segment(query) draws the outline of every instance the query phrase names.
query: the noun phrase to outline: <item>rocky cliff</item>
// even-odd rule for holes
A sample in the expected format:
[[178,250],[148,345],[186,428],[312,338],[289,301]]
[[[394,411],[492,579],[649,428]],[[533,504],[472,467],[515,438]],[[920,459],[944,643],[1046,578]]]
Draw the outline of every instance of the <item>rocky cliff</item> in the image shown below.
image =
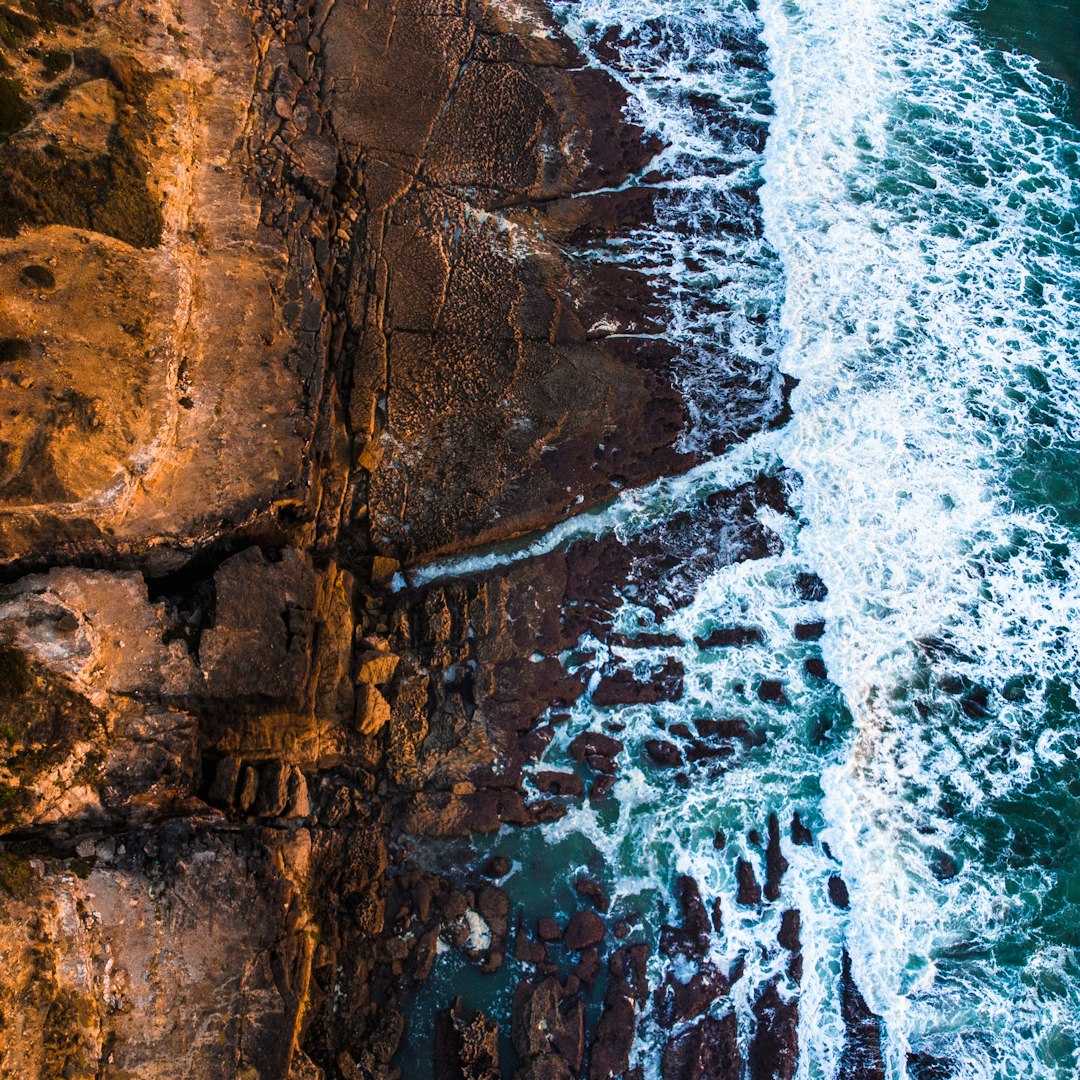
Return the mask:
[[[15,1077],[415,1077],[415,1040],[433,1040],[440,1077],[499,1076],[500,1034],[490,1018],[448,999],[435,1032],[406,1031],[402,1000],[448,949],[491,975],[516,962],[511,1045],[520,1078],[623,1075],[637,1018],[651,1008],[646,945],[609,916],[601,888],[579,881],[580,910],[567,926],[515,927],[499,864],[425,871],[416,849],[557,819],[586,789],[571,773],[524,774],[590,676],[563,664],[584,633],[611,635],[620,581],[631,568],[678,577],[702,559],[687,521],[675,517],[661,535],[581,543],[484,573],[409,589],[399,576],[433,557],[522,536],[694,462],[679,443],[687,421],[651,282],[630,270],[580,258],[581,245],[623,232],[652,215],[654,143],[627,119],[619,85],[585,65],[536,0],[244,0],[14,0],[0,8],[0,889],[0,1074]],[[671,986],[665,1076],[736,1077],[743,1061],[732,1018],[702,1017],[732,976],[703,969],[693,991]],[[761,557],[778,543],[755,516],[763,504],[785,513],[782,487],[767,479],[710,501],[723,561]],[[754,1076],[792,1075],[796,1008],[771,990],[749,1056]],[[592,698],[617,704],[679,694],[680,671],[666,668],[647,679],[618,664],[603,669]],[[597,801],[609,792],[622,744],[599,731],[576,747]],[[700,962],[701,904],[688,882],[681,925],[665,941]],[[576,956],[571,974],[544,950],[560,939]],[[874,1022],[852,986],[851,1007],[873,1041]]]

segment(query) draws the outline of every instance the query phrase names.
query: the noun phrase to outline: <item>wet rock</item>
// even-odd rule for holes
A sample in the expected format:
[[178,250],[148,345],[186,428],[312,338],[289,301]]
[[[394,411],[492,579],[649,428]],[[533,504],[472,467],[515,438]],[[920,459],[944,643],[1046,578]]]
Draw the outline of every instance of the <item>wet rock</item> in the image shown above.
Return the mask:
[[833,874],[828,881],[828,894],[831,902],[838,908],[843,909],[847,909],[850,903],[848,889],[842,877],[837,874]]
[[828,673],[824,661],[818,657],[811,657],[806,660],[805,665],[805,669],[810,676],[820,680],[828,680]]
[[566,947],[576,951],[585,949],[598,944],[603,940],[605,933],[605,925],[598,915],[590,911],[582,911],[574,914],[568,923],[563,938]]
[[590,788],[589,795],[590,801],[600,801],[609,795],[615,783],[615,777],[612,775],[603,775],[594,780]]
[[439,1013],[436,1021],[435,1044],[435,1080],[499,1080],[498,1027],[481,1012],[470,1013],[465,1010],[459,996],[450,1008]]
[[634,1041],[636,1018],[631,989],[626,979],[612,978],[605,992],[603,1010],[597,1025],[590,1049],[588,1080],[610,1080],[625,1073],[629,1065],[629,1057]]
[[840,1074],[846,1080],[885,1080],[885,1070],[881,1047],[881,1020],[869,1009],[853,978],[851,960],[845,949],[842,958],[841,997],[841,1011],[846,1033],[844,1049],[841,1057]]
[[909,1053],[907,1060],[907,1065],[913,1080],[952,1080],[956,1075],[956,1067],[946,1059],[936,1057],[927,1053]]
[[745,859],[739,858],[736,864],[737,894],[737,903],[746,906],[754,906],[761,902],[762,894],[752,864]]
[[539,982],[529,980],[519,985],[514,995],[511,1030],[513,1046],[519,1057],[527,1063],[532,1059],[559,1058],[573,1074],[580,1070],[584,1053],[584,1011],[579,997],[567,1001],[562,985],[554,978],[548,977]]
[[660,1023],[666,1028],[680,1025],[703,1015],[729,993],[730,985],[729,980],[711,964],[706,964],[686,982],[679,982],[672,974],[668,974],[664,984],[657,993],[657,1006]]
[[541,917],[537,923],[537,934],[540,940],[546,942],[554,942],[561,941],[563,937],[563,932],[562,928],[556,920],[550,917]]
[[492,953],[503,950],[509,934],[509,913],[510,907],[509,898],[503,890],[491,884],[482,883],[476,893],[476,910],[490,930],[492,941]]
[[752,644],[758,644],[764,642],[765,638],[763,632],[753,627],[725,627],[716,629],[704,637],[695,636],[694,640],[699,649],[708,649],[720,647],[741,647]]
[[639,682],[631,669],[621,668],[602,677],[592,694],[593,703],[601,708],[619,705],[642,704],[652,704],[663,701],[677,701],[682,697],[684,672],[682,664],[674,659],[669,659],[658,669],[651,674],[647,682]]
[[632,636],[620,633],[611,635],[608,640],[613,647],[628,649],[663,648],[677,648],[682,646],[683,642],[677,635],[657,633],[642,633]]
[[798,1007],[796,1002],[786,1002],[781,998],[775,983],[770,983],[759,997],[754,1007],[756,1026],[749,1048],[748,1059],[750,1080],[793,1080],[798,1062]]
[[718,851],[723,850],[726,845],[727,840],[725,832],[722,830],[717,830],[713,839],[713,848]]
[[781,851],[779,822],[776,813],[770,813],[768,820],[768,842],[766,852],[766,881],[764,891],[765,898],[773,902],[779,898],[781,880],[789,865]]
[[794,628],[794,635],[797,641],[816,641],[823,637],[825,631],[826,625],[823,620],[815,621],[796,624]]
[[813,844],[813,838],[811,830],[802,823],[799,813],[794,812],[791,823],[791,834],[792,842],[797,845],[808,846]]
[[740,718],[730,719],[715,719],[701,718],[694,721],[700,736],[707,738],[736,739],[742,741],[746,747],[763,745],[765,740],[764,735],[754,731],[745,720]]
[[593,946],[582,951],[578,962],[573,969],[574,973],[587,987],[591,988],[600,972],[601,968],[601,962],[598,950]]
[[722,900],[719,896],[714,899],[711,911],[711,923],[715,933],[720,934],[723,928],[723,913]]
[[702,959],[709,949],[711,923],[697,884],[691,876],[681,876],[676,883],[676,892],[682,916],[682,925],[676,926],[664,925],[661,930],[660,949],[666,955],[671,956],[679,953],[697,959]]
[[817,574],[810,572],[802,572],[797,575],[795,582],[796,595],[802,600],[812,602],[824,600],[828,593],[827,586]]
[[600,754],[591,754],[586,757],[586,762],[591,769],[602,774],[613,775],[617,770],[617,766],[614,759]]
[[931,869],[935,876],[942,881],[948,880],[956,876],[959,872],[959,866],[955,859],[947,853],[942,851],[935,851],[931,861]]
[[645,751],[650,760],[661,767],[680,767],[683,763],[683,754],[676,745],[665,740],[655,739],[645,741]]
[[661,1080],[741,1080],[743,1073],[743,1060],[738,1048],[737,1023],[734,1013],[730,1012],[722,1018],[705,1017],[665,1045],[661,1063]]
[[800,941],[800,913],[796,910],[790,909],[783,912],[780,929],[778,933],[778,943],[787,950],[794,953],[799,952],[801,948]]
[[593,879],[583,877],[576,880],[574,884],[575,891],[580,895],[591,900],[599,912],[605,913],[609,910],[610,904],[609,897],[599,883]]
[[533,939],[525,928],[523,920],[519,917],[515,930],[515,942],[514,955],[519,961],[535,966],[547,963],[547,953],[543,944],[539,941]]
[[575,737],[569,745],[568,750],[576,762],[583,763],[587,757],[597,755],[610,759],[616,758],[622,751],[624,747],[622,742],[615,738],[599,732],[586,732]]
[[757,695],[761,701],[781,705],[787,704],[787,698],[784,692],[783,684],[777,680],[765,679],[760,682],[757,689]]
[[574,773],[544,770],[534,774],[533,778],[538,789],[543,793],[556,796],[571,796],[582,797],[584,793],[584,783],[580,776]]
[[481,870],[484,875],[493,879],[500,879],[508,874],[512,870],[512,865],[509,860],[503,856],[495,855],[488,859]]

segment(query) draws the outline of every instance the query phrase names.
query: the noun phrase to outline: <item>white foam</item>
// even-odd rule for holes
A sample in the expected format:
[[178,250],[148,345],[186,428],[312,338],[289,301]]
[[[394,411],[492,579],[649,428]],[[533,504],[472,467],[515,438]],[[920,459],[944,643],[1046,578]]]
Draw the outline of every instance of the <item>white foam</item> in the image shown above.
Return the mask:
[[[957,1076],[1068,1076],[1069,1064],[1047,1060],[1043,1044],[1055,1026],[1077,1035],[1076,987],[1055,999],[1032,988],[1029,971],[999,969],[978,960],[935,973],[935,957],[968,942],[982,946],[1030,917],[977,858],[944,883],[930,872],[932,850],[966,843],[940,806],[947,790],[971,813],[1009,791],[1020,791],[1036,776],[1042,704],[1014,705],[999,696],[1011,678],[1071,680],[1080,647],[1080,612],[1074,554],[1056,570],[1046,545],[1078,540],[1049,514],[1023,510],[1009,501],[1007,474],[1038,430],[1026,415],[1033,395],[1022,364],[1041,370],[1050,387],[1044,404],[1058,413],[1062,444],[1076,437],[1080,381],[1075,350],[1077,250],[1045,240],[1047,209],[1075,205],[1076,180],[1067,170],[1062,126],[1032,131],[1032,116],[1049,117],[1052,92],[1027,59],[1008,60],[1027,86],[1006,85],[1000,63],[938,1],[807,0],[799,5],[763,0],[760,10],[770,51],[776,108],[762,194],[767,233],[785,261],[784,367],[800,379],[779,453],[805,477],[798,508],[810,524],[798,536],[798,549],[829,585],[824,656],[857,722],[849,754],[823,776],[829,841],[852,885],[853,909],[847,936],[857,978],[870,1004],[886,1018],[889,1076],[903,1077],[909,1049],[931,1049],[956,1062]],[[990,691],[992,720],[951,716],[934,674],[966,675]],[[915,643],[922,637],[947,637],[957,655],[935,664]],[[1024,292],[1034,271],[1046,277],[1041,304]],[[1036,873],[1032,904],[1050,883]]]

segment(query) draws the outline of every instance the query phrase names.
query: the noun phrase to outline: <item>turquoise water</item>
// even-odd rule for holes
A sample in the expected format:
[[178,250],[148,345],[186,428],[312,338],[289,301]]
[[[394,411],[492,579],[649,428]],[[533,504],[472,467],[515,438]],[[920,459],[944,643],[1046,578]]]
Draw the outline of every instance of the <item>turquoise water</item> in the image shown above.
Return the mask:
[[[651,665],[676,656],[688,671],[680,702],[601,711],[583,697],[549,749],[544,765],[563,765],[573,735],[616,723],[627,750],[612,804],[576,806],[563,821],[490,842],[516,862],[505,889],[529,918],[574,906],[564,884],[579,868],[604,880],[620,912],[640,918],[634,935],[655,943],[677,875],[689,873],[725,913],[711,958],[746,968],[731,994],[745,1042],[757,993],[787,965],[775,939],[784,907],[800,908],[805,967],[800,993],[801,1080],[837,1076],[844,1039],[837,978],[844,948],[868,1005],[881,1017],[887,1076],[921,1080],[917,1054],[956,1080],[1080,1076],[1080,399],[1080,151],[1075,92],[1078,59],[1077,4],[994,0],[982,11],[929,0],[582,0],[555,6],[568,31],[597,63],[613,61],[600,44],[616,28],[624,47],[612,70],[631,94],[635,115],[670,144],[655,165],[669,179],[657,223],[594,256],[623,258],[654,274],[668,305],[670,334],[680,342],[699,447],[723,447],[738,427],[737,411],[768,413],[783,373],[798,378],[788,424],[756,433],[687,477],[626,496],[588,523],[587,530],[642,531],[715,491],[785,467],[797,473],[790,516],[758,511],[784,550],[758,562],[713,565],[688,606],[658,618],[647,603],[665,582],[628,582],[617,629],[675,633],[681,646],[629,652],[600,639],[581,642],[598,656]],[[642,760],[641,745],[674,723],[737,715],[761,736],[717,771],[695,765],[687,791]],[[814,845],[782,844],[789,866],[779,902],[760,911],[735,905],[735,858],[746,858],[764,881],[763,850],[749,833],[797,811],[814,830]],[[448,955],[415,1001],[419,1027],[455,988],[504,1019],[516,968],[491,978],[468,974]],[[763,640],[739,649],[700,650],[693,639],[721,625],[756,626]],[[662,1035],[646,1014],[634,1055],[648,1077],[656,1076]],[[827,900],[827,878],[839,871],[848,883],[852,905],[842,912]],[[754,691],[763,678],[783,683],[785,703],[763,702]],[[797,641],[796,624],[825,619],[820,642]],[[806,600],[798,576],[813,571],[828,595]],[[570,541],[570,526],[535,544],[533,551]],[[702,529],[701,549],[718,550],[723,540]],[[807,660],[824,660],[827,681],[808,673]],[[672,963],[653,956],[654,986]],[[722,854],[712,844],[718,827],[729,837]],[[483,558],[442,571],[482,570]],[[741,214],[741,231],[718,227]]]

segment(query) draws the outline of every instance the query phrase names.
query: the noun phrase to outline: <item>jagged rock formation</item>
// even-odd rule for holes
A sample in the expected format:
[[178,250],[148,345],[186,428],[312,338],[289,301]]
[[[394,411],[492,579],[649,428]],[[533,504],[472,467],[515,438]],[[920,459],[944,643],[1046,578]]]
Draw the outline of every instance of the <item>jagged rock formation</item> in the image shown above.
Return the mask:
[[[764,556],[780,543],[756,518],[762,504],[784,513],[783,485],[774,478],[711,498],[703,511],[721,542],[703,554],[685,516],[633,541],[609,537],[467,579],[390,592],[393,573],[427,557],[543,527],[632,485],[692,464],[677,447],[686,412],[670,372],[674,350],[652,335],[660,314],[639,276],[570,259],[566,249],[651,214],[649,186],[597,194],[644,170],[656,148],[622,118],[618,86],[586,67],[534,0],[325,0],[254,3],[12,0],[0,16],[0,532],[0,1015],[0,1072],[15,1077],[395,1077],[403,1034],[402,987],[426,979],[439,952],[454,947],[486,973],[502,971],[508,955],[536,969],[517,990],[511,1036],[521,1078],[624,1075],[638,1018],[649,1005],[646,947],[588,883],[570,925],[515,930],[499,867],[451,879],[410,861],[409,844],[553,820],[585,784],[550,776],[540,797],[524,795],[524,771],[587,682],[557,659],[587,631],[612,635],[618,583],[633,568],[667,574],[670,603],[686,603],[696,576],[723,562]],[[680,1030],[664,1055],[665,1076],[721,1076],[742,1068],[731,1013],[715,1016],[732,975],[709,970],[690,988],[668,987]],[[493,1021],[449,1000],[438,1030],[442,1076],[492,1079],[501,1057]],[[682,672],[666,667],[646,683],[619,665],[600,673],[599,703],[679,697]],[[761,1007],[776,1045],[753,1042],[754,1076],[790,1063],[793,1005],[773,991]],[[624,755],[619,739],[596,732],[575,746],[595,800],[608,794]],[[753,732],[713,728],[673,749],[689,765],[721,758]],[[682,927],[664,939],[698,960],[711,923],[689,883]],[[846,999],[872,1060],[874,1020],[854,988]],[[595,983],[606,988],[590,1030],[580,994]],[[557,940],[574,955],[570,975],[550,961]]]

